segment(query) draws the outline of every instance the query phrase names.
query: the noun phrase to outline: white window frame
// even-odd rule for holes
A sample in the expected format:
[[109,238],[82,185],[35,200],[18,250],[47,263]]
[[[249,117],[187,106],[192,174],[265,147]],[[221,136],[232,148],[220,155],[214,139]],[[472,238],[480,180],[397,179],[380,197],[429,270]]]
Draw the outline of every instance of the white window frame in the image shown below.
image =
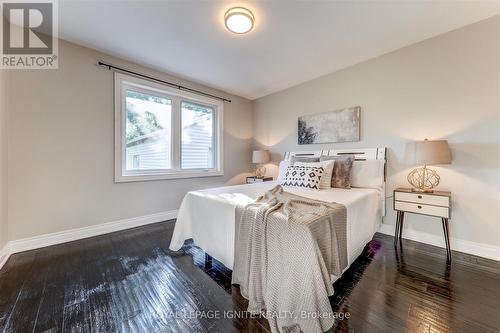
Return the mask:
[[[115,72],[114,77],[114,90],[115,100],[114,104],[115,142],[115,183],[125,182],[159,180],[219,176],[223,176],[223,102],[219,100],[184,91],[147,80]],[[152,93],[157,96],[167,98],[172,101],[171,141],[172,169],[130,170],[126,169],[125,137],[126,133],[126,116],[125,91],[129,88],[148,94]],[[181,101],[205,105],[214,109],[214,127],[214,168],[208,169],[181,169]]]

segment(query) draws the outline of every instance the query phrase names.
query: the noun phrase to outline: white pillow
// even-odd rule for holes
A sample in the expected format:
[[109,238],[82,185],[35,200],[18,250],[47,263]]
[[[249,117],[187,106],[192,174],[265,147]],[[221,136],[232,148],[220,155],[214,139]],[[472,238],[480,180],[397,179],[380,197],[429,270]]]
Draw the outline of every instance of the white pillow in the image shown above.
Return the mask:
[[372,188],[377,189],[382,188],[384,181],[384,168],[385,160],[367,160],[365,161],[354,161],[352,169],[352,187]]
[[322,167],[324,170],[323,175],[320,181],[319,188],[320,189],[330,189],[331,187],[331,181],[333,173],[333,169],[335,161],[333,160],[327,160],[329,161],[315,162],[296,162],[295,161],[294,166],[299,166],[318,167]]
[[279,175],[278,173],[277,181],[281,182],[284,179],[288,166],[290,166],[290,162],[288,161],[281,161],[279,165]]

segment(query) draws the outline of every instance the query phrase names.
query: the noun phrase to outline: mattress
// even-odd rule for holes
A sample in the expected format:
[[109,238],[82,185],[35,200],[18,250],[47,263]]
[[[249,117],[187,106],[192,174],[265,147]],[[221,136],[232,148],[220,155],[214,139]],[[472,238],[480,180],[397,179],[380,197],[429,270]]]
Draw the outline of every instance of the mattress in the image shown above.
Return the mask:
[[[172,239],[169,248],[175,251],[179,250],[187,239],[192,238],[195,244],[232,270],[234,262],[235,216],[235,206],[249,203],[266,191],[279,184],[277,181],[258,183],[223,187],[194,191],[187,193],[180,207]],[[380,190],[363,188],[317,190],[301,189],[294,187],[285,187],[286,191],[312,199],[343,204],[347,209],[347,240],[348,266],[360,255],[364,247],[371,239],[380,226],[382,205],[382,194]]]

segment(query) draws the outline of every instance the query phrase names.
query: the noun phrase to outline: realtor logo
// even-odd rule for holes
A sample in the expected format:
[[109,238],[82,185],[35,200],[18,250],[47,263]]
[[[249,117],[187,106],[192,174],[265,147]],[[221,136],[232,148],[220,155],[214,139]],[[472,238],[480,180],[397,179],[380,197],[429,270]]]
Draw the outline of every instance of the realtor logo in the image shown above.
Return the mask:
[[57,2],[48,0],[24,2],[15,0],[1,2],[2,7],[1,60],[0,68],[21,69],[55,69],[58,65],[57,48],[58,44],[57,35]]

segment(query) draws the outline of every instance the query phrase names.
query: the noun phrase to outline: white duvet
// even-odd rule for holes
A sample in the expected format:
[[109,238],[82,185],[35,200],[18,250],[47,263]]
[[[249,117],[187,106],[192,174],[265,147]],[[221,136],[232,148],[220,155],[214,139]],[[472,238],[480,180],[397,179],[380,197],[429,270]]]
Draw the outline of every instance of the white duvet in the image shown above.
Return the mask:
[[[233,269],[234,257],[235,219],[235,205],[249,203],[266,191],[276,186],[278,181],[222,187],[190,192],[186,195],[179,210],[172,239],[169,248],[175,251],[179,250],[187,239],[192,238],[197,246],[229,268]],[[309,198],[329,202],[336,202],[347,206],[347,248],[349,265],[360,255],[364,247],[371,239],[380,226],[382,205],[382,194],[380,190],[363,188],[316,190],[300,189],[293,187],[285,187],[286,191]]]

